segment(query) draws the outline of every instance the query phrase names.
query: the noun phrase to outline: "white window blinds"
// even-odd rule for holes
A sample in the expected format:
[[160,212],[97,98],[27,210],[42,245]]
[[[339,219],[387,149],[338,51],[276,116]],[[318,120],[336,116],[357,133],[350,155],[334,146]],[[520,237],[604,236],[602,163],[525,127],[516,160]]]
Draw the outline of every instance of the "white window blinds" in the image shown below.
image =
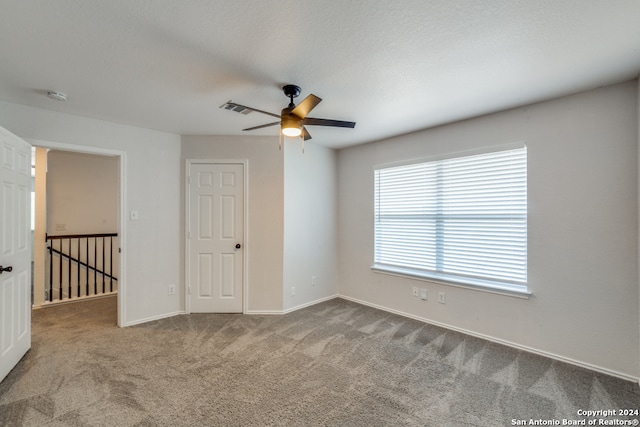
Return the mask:
[[496,152],[434,161],[375,170],[375,245],[374,268],[467,284],[526,292],[527,272],[527,162],[526,147]]

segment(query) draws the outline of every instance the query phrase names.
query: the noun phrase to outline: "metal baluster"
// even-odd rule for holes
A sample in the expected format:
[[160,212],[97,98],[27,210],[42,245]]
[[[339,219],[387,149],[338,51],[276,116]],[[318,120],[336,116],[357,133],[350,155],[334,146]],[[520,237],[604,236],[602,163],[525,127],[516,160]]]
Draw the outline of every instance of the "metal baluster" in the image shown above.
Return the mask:
[[110,292],[113,292],[113,236],[111,236],[110,239],[110,267],[109,271],[110,279]]
[[98,238],[94,237],[94,270],[93,268],[94,274],[94,294],[97,294],[97,239]]
[[86,241],[86,260],[87,268],[85,269],[86,273],[85,275],[86,277],[86,296],[90,295],[89,294],[89,271],[88,267],[89,263],[89,239],[87,236]]
[[68,247],[69,251],[68,256],[68,289],[69,293],[68,298],[72,298],[71,274],[71,238],[69,238],[68,241]]
[[[52,236],[45,235],[45,239],[49,253],[49,278],[48,301],[53,302],[54,275],[53,254],[59,255],[57,276],[58,282],[57,288],[59,293],[57,300],[64,301],[64,289],[68,291],[68,299],[74,298],[73,293],[74,289],[73,282],[73,266],[76,265],[77,271],[75,275],[77,282],[76,298],[81,297],[83,288],[81,284],[82,276],[80,269],[84,267],[86,271],[85,296],[107,294],[107,288],[106,278],[109,278],[109,293],[114,291],[113,281],[117,282],[118,278],[113,276],[113,257],[117,255],[113,250],[120,250],[114,246],[114,236],[117,240],[117,233],[103,233],[105,234]],[[102,247],[101,264],[98,265],[98,238],[102,238]],[[93,258],[93,264],[91,264],[89,239],[93,239],[94,243]],[[90,294],[90,274],[89,270],[93,270],[93,294]],[[82,260],[82,238],[86,239],[85,244],[85,261]],[[102,291],[98,294],[98,273],[101,277],[102,283]],[[110,254],[107,261],[107,247],[106,237],[109,237],[109,246]],[[67,269],[67,283],[64,282],[64,269],[66,263]],[[67,240],[67,252],[64,252],[64,240]],[[54,246],[54,239],[59,241],[58,248]],[[75,258],[72,254],[75,246],[77,252]],[[73,239],[78,239],[76,245],[74,245]],[[63,257],[68,261],[64,262]]]
[[49,264],[50,268],[49,275],[49,302],[53,301],[53,262],[52,253],[53,255],[52,246],[52,241],[49,241],[49,247],[48,245],[49,255]]
[[105,237],[102,237],[102,264],[101,268],[102,274],[102,281],[103,289],[102,291],[103,295],[106,291],[105,290],[105,243]]
[[62,275],[62,255],[61,257],[62,249],[62,239],[59,239],[59,286],[59,300],[62,300],[63,291],[62,282],[63,284]]
[[81,260],[80,251],[80,237],[76,240],[78,241],[77,250],[77,263],[76,261],[77,269],[77,296],[80,297],[81,295],[80,274],[80,269],[81,263],[80,265]]

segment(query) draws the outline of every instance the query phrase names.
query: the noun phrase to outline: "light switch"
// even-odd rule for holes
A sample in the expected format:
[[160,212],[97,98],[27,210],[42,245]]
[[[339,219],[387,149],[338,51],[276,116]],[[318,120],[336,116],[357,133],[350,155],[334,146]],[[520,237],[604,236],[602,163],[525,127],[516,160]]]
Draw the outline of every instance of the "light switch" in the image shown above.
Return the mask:
[[139,215],[137,210],[131,210],[130,213],[130,220],[137,220],[139,219]]

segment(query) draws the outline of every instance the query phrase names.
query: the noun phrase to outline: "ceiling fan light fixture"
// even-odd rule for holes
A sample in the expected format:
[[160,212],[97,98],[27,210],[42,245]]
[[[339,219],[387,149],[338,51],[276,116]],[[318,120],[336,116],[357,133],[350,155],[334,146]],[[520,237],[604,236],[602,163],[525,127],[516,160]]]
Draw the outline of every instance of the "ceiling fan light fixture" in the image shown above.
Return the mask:
[[302,130],[300,128],[294,127],[286,127],[288,128],[283,128],[282,131],[283,135],[287,136],[288,137],[298,137],[302,134]]
[[288,137],[299,137],[302,133],[302,125],[301,121],[293,118],[282,118],[281,128],[282,134]]

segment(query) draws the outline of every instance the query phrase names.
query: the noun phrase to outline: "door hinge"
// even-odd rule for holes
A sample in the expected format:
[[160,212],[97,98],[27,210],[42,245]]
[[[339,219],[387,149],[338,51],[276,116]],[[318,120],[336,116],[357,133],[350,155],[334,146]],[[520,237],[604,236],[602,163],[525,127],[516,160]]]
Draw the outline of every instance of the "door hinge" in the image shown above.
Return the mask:
[[189,285],[188,290],[188,294],[191,295],[191,288]]

